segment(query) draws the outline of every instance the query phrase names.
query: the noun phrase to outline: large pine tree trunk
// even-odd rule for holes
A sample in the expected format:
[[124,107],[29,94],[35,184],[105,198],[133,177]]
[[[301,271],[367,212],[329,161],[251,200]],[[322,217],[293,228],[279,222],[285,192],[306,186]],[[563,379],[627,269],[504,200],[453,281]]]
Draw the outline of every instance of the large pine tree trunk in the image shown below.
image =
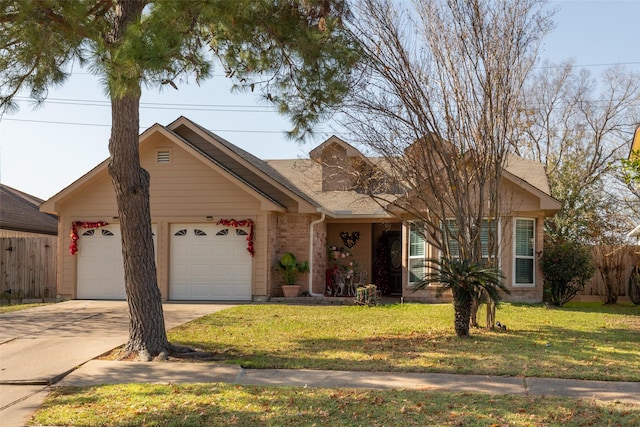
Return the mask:
[[147,359],[169,350],[169,344],[166,335],[160,292],[158,287],[151,224],[149,197],[150,175],[140,166],[139,151],[139,104],[140,94],[112,99],[112,127],[109,148],[111,158],[109,169],[116,195],[121,230],[126,292],[130,316],[129,339],[125,350],[139,353],[141,359]]
[[109,171],[115,191],[121,230],[126,293],[129,310],[129,340],[126,345],[126,351],[138,353],[140,359],[145,360],[171,350],[166,334],[160,291],[158,287],[151,224],[149,197],[150,175],[140,166],[139,147],[139,103],[141,95],[140,83],[142,76],[136,66],[127,62],[119,63],[119,54],[128,26],[139,22],[146,2],[142,0],[115,0],[112,31],[105,35],[105,43],[109,46],[111,63],[108,74],[108,84],[111,95],[112,123],[109,145],[110,158]]

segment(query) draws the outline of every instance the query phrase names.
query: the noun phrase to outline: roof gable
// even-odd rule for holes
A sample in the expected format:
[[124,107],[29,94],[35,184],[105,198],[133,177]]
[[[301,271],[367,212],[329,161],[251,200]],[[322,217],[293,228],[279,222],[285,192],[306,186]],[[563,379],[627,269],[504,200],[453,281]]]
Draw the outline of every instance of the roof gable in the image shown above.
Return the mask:
[[267,161],[269,165],[290,181],[295,183],[300,188],[330,217],[335,218],[374,218],[387,219],[389,216],[375,200],[365,193],[358,192],[353,189],[341,190],[323,190],[323,167],[319,162],[309,159],[283,159],[281,160],[271,160]]
[[[166,127],[156,123],[141,134],[139,140],[141,145],[159,133],[174,143],[179,145],[207,164],[219,170],[230,179],[254,194],[263,201],[263,208],[269,210],[296,212],[316,212],[317,208],[313,201],[263,161],[205,129],[184,117],[180,117]],[[47,212],[57,212],[57,203],[81,190],[84,185],[95,178],[107,172],[108,158],[82,177],[45,202],[41,205],[41,210]]]
[[258,193],[292,212],[316,212],[317,207],[313,200],[309,198],[292,183],[264,161],[245,151],[197,124],[184,117],[181,117],[166,127],[172,132],[178,136],[188,145],[193,148],[210,161],[215,164]]
[[309,152],[309,157],[314,160],[321,159],[322,155],[325,150],[329,148],[333,145],[337,145],[341,148],[346,151],[346,157],[360,157],[366,160],[366,157],[357,149],[337,136],[333,135]]

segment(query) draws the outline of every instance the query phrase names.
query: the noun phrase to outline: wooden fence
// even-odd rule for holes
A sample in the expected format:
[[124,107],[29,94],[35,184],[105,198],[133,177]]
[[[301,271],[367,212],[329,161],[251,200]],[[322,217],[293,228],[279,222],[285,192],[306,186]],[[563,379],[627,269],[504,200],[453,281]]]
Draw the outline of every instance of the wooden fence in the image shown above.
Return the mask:
[[629,278],[634,267],[640,263],[640,247],[631,245],[626,245],[622,246],[598,246],[593,248],[593,252],[594,261],[597,267],[592,279],[587,283],[583,291],[577,295],[579,301],[581,297],[598,297],[601,299],[606,299],[607,285],[611,287],[622,297],[627,297]]
[[42,300],[56,297],[56,252],[57,236],[42,236],[40,237],[10,237],[0,238],[0,294],[3,302],[10,300],[38,299]]

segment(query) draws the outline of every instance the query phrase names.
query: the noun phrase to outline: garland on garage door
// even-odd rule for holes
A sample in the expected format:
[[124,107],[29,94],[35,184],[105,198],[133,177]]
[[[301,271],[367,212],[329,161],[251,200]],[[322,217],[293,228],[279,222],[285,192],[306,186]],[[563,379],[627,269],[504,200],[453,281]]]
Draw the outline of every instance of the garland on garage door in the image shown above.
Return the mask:
[[75,255],[78,251],[78,242],[77,244],[79,238],[78,233],[78,228],[92,229],[102,227],[108,225],[108,223],[103,221],[93,222],[77,221],[72,223],[71,233],[70,253],[71,255]]
[[249,234],[246,239],[248,243],[247,250],[253,258],[255,253],[254,246],[254,221],[250,219],[243,220],[225,219],[220,219],[217,223],[217,225],[221,225],[228,226],[236,228],[241,227],[249,227],[250,229]]

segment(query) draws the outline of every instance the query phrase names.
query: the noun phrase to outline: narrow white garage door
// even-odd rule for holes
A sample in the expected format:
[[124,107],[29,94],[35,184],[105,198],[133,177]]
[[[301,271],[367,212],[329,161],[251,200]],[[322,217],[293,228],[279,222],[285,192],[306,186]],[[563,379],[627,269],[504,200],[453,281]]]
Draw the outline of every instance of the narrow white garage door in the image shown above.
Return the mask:
[[172,224],[171,229],[170,270],[170,300],[251,300],[251,256],[247,250],[248,228],[236,228],[211,224]]
[[118,225],[109,225],[104,227],[92,229],[80,229],[79,234],[77,260],[77,299],[125,299],[124,273],[121,246],[120,230]]
[[[77,299],[112,299],[121,300],[126,299],[120,229],[119,225],[108,225],[108,226],[92,229],[78,229],[79,234],[77,260]],[[153,226],[154,236],[155,245],[155,226]]]

